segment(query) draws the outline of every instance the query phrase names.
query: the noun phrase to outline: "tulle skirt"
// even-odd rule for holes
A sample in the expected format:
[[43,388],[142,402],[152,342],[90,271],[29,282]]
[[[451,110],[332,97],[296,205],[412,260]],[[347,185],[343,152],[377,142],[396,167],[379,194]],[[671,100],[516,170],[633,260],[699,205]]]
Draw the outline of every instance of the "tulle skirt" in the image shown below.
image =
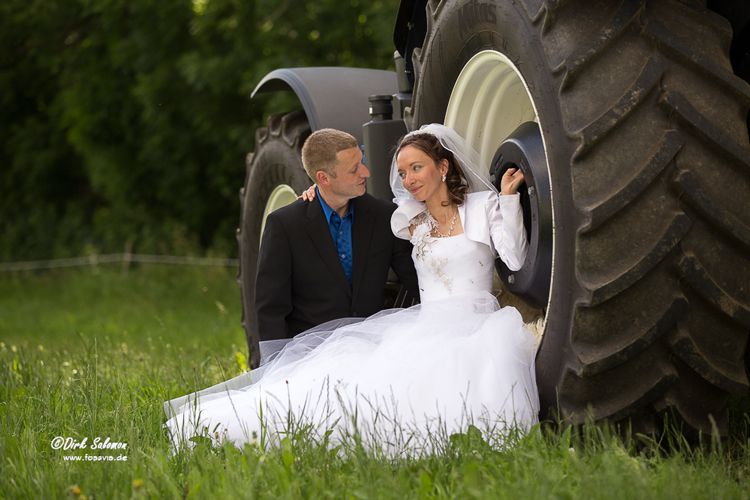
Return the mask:
[[193,436],[202,436],[217,442],[228,440],[236,444],[258,443],[262,446],[272,445],[287,435],[303,432],[332,446],[352,440],[390,455],[412,454],[433,451],[449,436],[475,426],[489,436],[501,436],[514,431],[524,431],[537,422],[539,406],[534,370],[536,339],[524,326],[519,312],[511,307],[500,308],[492,294],[482,292],[469,296],[455,297],[403,309],[387,310],[365,319],[336,320],[307,331],[290,340],[262,343],[263,364],[256,370],[204,390],[164,403],[169,418],[166,424],[175,447],[191,445]]

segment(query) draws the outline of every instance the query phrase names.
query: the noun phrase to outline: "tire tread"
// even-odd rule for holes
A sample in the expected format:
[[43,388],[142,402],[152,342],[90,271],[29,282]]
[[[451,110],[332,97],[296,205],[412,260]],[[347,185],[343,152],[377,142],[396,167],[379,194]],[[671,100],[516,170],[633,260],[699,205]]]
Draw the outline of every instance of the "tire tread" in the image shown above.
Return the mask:
[[[735,321],[746,333],[737,336],[736,351],[742,353],[746,348],[750,309],[741,300],[722,290],[694,253],[692,241],[708,237],[723,244],[730,240],[717,235],[717,231],[730,235],[734,243],[747,247],[750,232],[746,225],[701,190],[691,164],[683,161],[684,145],[691,143],[691,154],[701,150],[709,158],[727,158],[746,174],[750,153],[746,146],[738,143],[710,117],[698,111],[691,101],[705,92],[731,91],[746,114],[750,95],[747,84],[713,62],[701,67],[706,61],[701,52],[671,34],[666,24],[650,19],[642,33],[629,31],[616,41],[629,37],[636,43],[636,36],[652,42],[653,48],[635,82],[616,103],[597,118],[574,133],[581,141],[571,160],[573,169],[594,168],[586,157],[597,147],[608,148],[605,138],[619,133],[623,126],[636,127],[640,118],[665,127],[655,154],[647,158],[636,174],[620,190],[603,192],[597,204],[581,207],[589,222],[581,228],[595,238],[593,230],[610,222],[625,210],[646,215],[649,206],[639,204],[641,194],[652,187],[685,211],[674,214],[667,230],[647,248],[637,246],[642,255],[623,273],[606,283],[589,286],[590,301],[579,306],[578,315],[588,308],[600,307],[648,275],[666,266],[678,275],[679,279],[667,321],[643,331],[620,350],[608,351],[605,335],[597,346],[599,356],[590,355],[590,345],[573,342],[573,349],[577,354],[576,387],[603,405],[598,417],[615,419],[634,412],[675,411],[692,429],[707,432],[726,430],[720,415],[728,393],[747,392],[748,382],[744,365],[702,350],[694,339],[686,321],[681,321],[678,312],[687,316],[709,306]],[[607,379],[632,379],[643,395],[636,401],[631,394],[611,397],[610,388],[601,385],[602,375]],[[663,367],[673,366],[670,377],[645,377],[631,367],[643,367],[642,359],[655,354]],[[563,412],[579,421],[584,409],[584,402],[571,397]],[[617,43],[601,43],[599,55],[583,51],[591,61],[615,50]],[[676,81],[671,77],[676,66],[693,74],[694,80],[685,82]],[[654,93],[657,102],[635,118],[633,111],[639,106],[645,107]],[[644,127],[642,146],[652,144],[651,129]],[[672,204],[664,206],[662,216],[668,216],[674,209]],[[571,86],[562,85],[560,96],[565,99]],[[638,310],[620,311],[620,315],[638,315]],[[617,266],[616,262],[602,262],[601,266]],[[666,174],[668,182],[658,182]],[[639,239],[637,227],[632,236]],[[742,264],[728,261],[727,266]],[[738,170],[723,166],[729,172]],[[614,250],[612,259],[620,254]]]

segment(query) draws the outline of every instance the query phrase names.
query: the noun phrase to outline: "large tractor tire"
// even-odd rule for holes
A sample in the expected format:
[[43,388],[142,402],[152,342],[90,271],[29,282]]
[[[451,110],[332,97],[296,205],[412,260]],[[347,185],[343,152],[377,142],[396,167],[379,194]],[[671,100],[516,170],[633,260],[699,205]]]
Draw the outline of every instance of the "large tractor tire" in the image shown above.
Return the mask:
[[255,279],[262,232],[268,213],[294,201],[297,195],[312,184],[301,163],[301,148],[311,129],[304,114],[301,110],[286,114],[270,116],[268,126],[257,130],[255,151],[248,156],[245,184],[240,192],[241,208],[240,226],[237,233],[240,258],[238,281],[241,290],[242,310],[242,324],[246,333],[250,356],[249,363],[251,368],[257,367],[260,361],[259,348],[259,334],[255,317]]
[[[539,122],[549,177],[553,243],[549,301],[541,308],[545,330],[537,357],[537,377],[543,411],[577,425],[589,419],[631,423],[637,431],[657,432],[669,414],[688,430],[704,432],[726,431],[725,410],[729,395],[748,392],[746,353],[750,323],[750,151],[747,126],[750,86],[733,73],[728,54],[732,33],[728,21],[695,2],[615,0],[598,2],[525,0],[511,1],[448,0],[427,2],[427,34],[421,49],[414,52],[415,88],[408,124],[411,130],[425,123],[447,121],[469,129],[482,158],[491,158],[502,139],[488,142],[495,130],[507,124],[510,131],[527,119]],[[516,117],[503,114],[509,107],[495,106],[493,99],[506,85],[493,77],[510,69],[516,72],[531,105]],[[473,101],[460,98],[472,87]],[[472,77],[459,81],[470,65]],[[506,62],[493,68],[491,58]]]

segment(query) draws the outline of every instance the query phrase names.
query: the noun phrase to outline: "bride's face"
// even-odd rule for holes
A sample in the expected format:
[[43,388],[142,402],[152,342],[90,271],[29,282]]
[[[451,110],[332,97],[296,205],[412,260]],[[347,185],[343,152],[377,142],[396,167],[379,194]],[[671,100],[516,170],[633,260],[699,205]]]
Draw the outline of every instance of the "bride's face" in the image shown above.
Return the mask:
[[399,152],[397,158],[398,173],[406,189],[419,201],[427,201],[435,197],[442,199],[447,198],[447,188],[441,177],[448,171],[448,160],[442,160],[438,164],[428,155],[418,148],[409,145],[402,148]]

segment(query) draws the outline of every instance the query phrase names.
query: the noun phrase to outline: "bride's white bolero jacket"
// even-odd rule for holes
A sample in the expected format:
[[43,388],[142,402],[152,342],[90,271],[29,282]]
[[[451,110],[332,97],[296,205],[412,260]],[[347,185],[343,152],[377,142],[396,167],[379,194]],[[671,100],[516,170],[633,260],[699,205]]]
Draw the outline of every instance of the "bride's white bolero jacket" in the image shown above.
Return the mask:
[[[510,270],[517,271],[522,267],[526,256],[527,245],[519,194],[509,195],[500,195],[490,191],[467,193],[464,204],[458,207],[460,220],[467,239],[481,243],[493,248]],[[391,218],[391,229],[396,236],[402,239],[410,240],[409,227],[415,217],[426,210],[425,204],[414,199],[400,200],[399,206],[394,212]]]

